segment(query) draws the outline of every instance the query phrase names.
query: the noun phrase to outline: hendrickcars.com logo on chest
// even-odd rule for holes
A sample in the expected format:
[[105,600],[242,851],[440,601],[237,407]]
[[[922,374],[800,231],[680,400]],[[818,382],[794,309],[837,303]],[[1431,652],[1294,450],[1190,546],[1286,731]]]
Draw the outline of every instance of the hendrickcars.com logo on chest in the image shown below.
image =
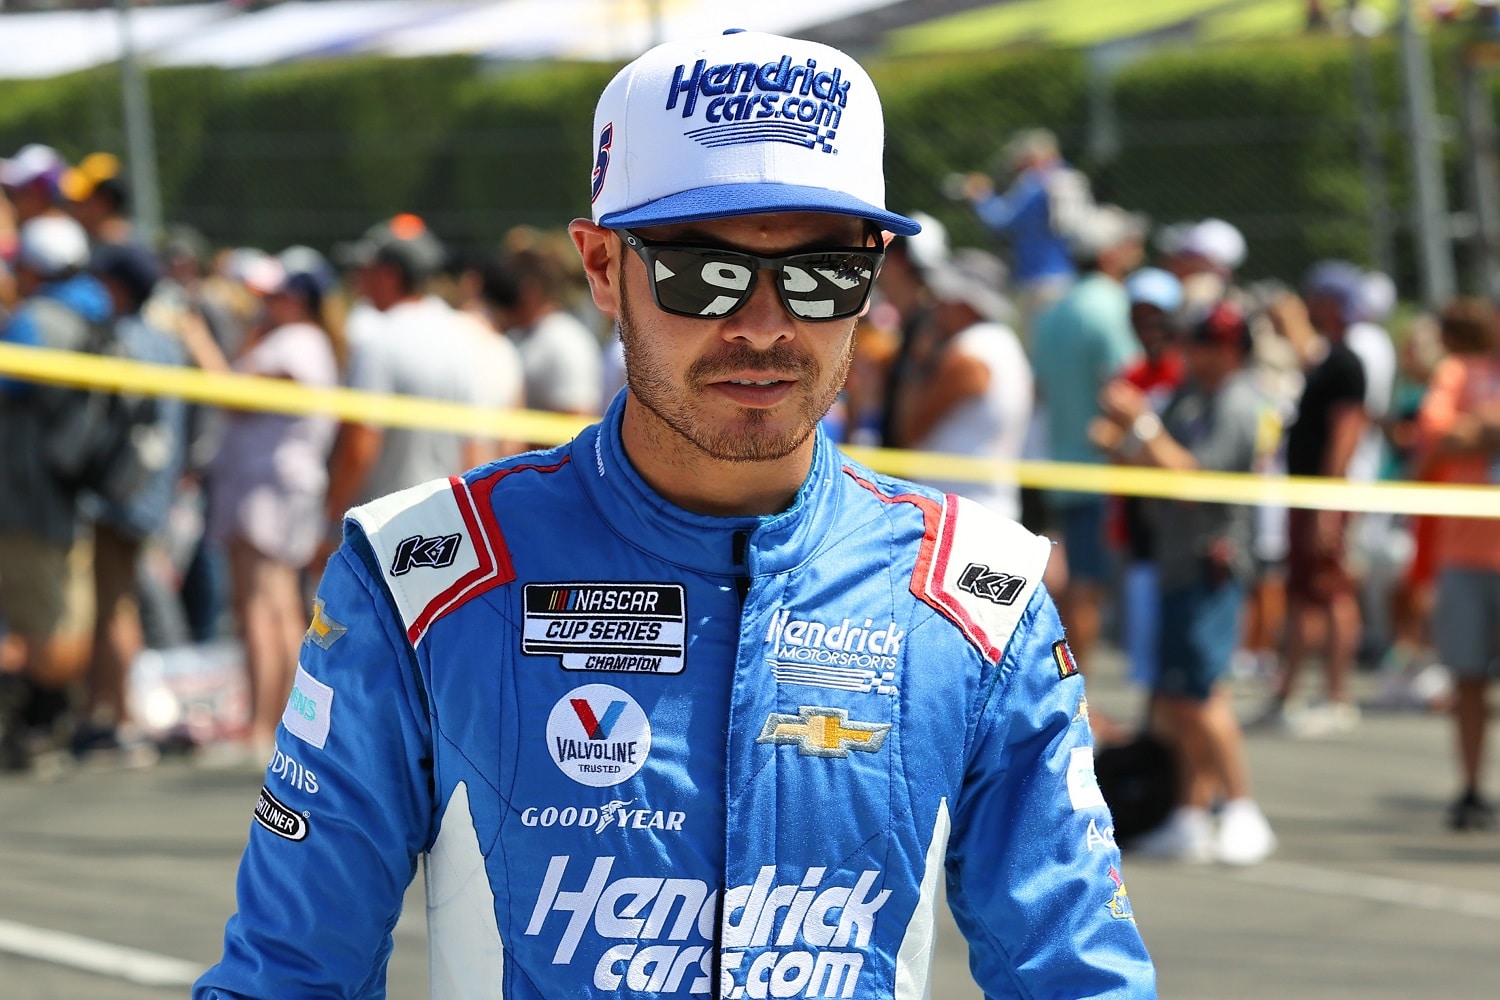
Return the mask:
[[[610,945],[580,960],[592,964],[592,980],[596,989],[637,994],[708,995],[715,966],[714,931],[720,908],[717,890],[694,878],[612,877],[615,857],[595,857],[586,873],[566,855],[551,858],[524,934],[557,941],[551,964],[571,966],[587,931]],[[866,995],[858,990],[877,915],[892,892],[876,888],[882,873],[865,869],[848,885],[822,867],[809,867],[800,879],[778,883],[775,866],[763,866],[752,884],[728,888],[722,901],[722,964],[718,994],[723,997],[852,997]]]
[[820,70],[814,58],[798,64],[785,54],[778,61],[761,64],[747,62],[709,66],[705,60],[677,66],[666,95],[665,110],[681,109],[682,119],[701,118],[707,125],[685,133],[703,146],[713,147],[777,141],[833,154],[838,151],[832,144],[853,82],[843,78],[842,69]]

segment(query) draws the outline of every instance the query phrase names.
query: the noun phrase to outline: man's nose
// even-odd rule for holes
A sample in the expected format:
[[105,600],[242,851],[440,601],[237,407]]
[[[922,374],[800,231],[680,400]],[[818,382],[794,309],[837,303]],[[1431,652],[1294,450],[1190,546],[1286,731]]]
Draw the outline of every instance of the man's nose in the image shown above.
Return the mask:
[[781,301],[776,284],[781,279],[778,271],[761,269],[758,273],[749,300],[728,319],[722,333],[727,338],[747,340],[756,350],[764,350],[783,340],[789,340],[795,336],[794,321]]

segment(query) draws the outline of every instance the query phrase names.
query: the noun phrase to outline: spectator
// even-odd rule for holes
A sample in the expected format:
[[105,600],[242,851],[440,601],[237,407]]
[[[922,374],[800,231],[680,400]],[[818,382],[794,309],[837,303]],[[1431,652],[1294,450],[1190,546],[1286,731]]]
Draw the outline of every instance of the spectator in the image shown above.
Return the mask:
[[[137,590],[139,560],[146,541],[162,531],[183,465],[187,411],[181,399],[161,397],[151,401],[155,419],[134,429],[137,453],[151,462],[143,466],[140,481],[126,496],[111,500],[85,495],[83,508],[93,521],[93,575],[95,614],[93,649],[71,747],[76,756],[118,755],[125,764],[154,763],[157,751],[131,719],[127,696],[129,668],[146,645]],[[134,244],[105,244],[96,251],[90,268],[108,290],[113,307],[115,335],[125,357],[144,363],[185,365],[188,357],[180,342],[169,333],[152,326],[141,313],[160,276],[160,266],[152,253]],[[139,436],[150,434],[149,448]]]
[[[425,292],[426,282],[443,265],[444,248],[422,220],[413,215],[399,215],[370,229],[350,253],[359,266],[357,282],[364,298],[364,309],[350,314],[351,386],[362,390],[424,397],[470,405],[478,400],[473,338],[461,328],[450,306]],[[331,552],[346,508],[429,479],[445,477],[464,470],[470,439],[455,433],[348,423],[342,426],[333,457],[325,510],[331,536],[324,540]]]
[[963,193],[983,223],[1010,243],[1012,267],[1024,333],[1028,340],[1034,335],[1036,319],[1064,293],[1076,274],[1069,246],[1087,224],[1094,207],[1088,178],[1064,162],[1054,133],[1041,128],[1020,131],[1007,144],[1003,158],[1014,179],[1004,195],[996,192],[989,176],[973,172],[963,179]]
[[[1348,684],[1360,635],[1360,613],[1346,557],[1347,512],[1293,508],[1288,520],[1287,634],[1284,668],[1276,684],[1266,721],[1282,723],[1296,735],[1323,736],[1347,731],[1358,725],[1360,714]],[[1308,365],[1305,386],[1287,440],[1287,470],[1290,475],[1345,478],[1367,423],[1365,374],[1358,358],[1345,342],[1345,335],[1356,314],[1362,279],[1358,268],[1339,262],[1316,264],[1305,281],[1306,308],[1299,310],[1294,300],[1284,300],[1276,314]],[[1307,654],[1315,643],[1320,646],[1326,677],[1326,703],[1287,713],[1288,705]],[[1309,337],[1307,328],[1321,336]]]
[[[1154,413],[1160,415],[1177,392],[1184,378],[1184,362],[1174,335],[1175,318],[1184,298],[1181,284],[1171,272],[1155,268],[1141,268],[1127,278],[1131,324],[1143,352],[1141,359],[1126,368],[1121,378],[1145,395]],[[1148,502],[1138,497],[1120,497],[1116,505],[1128,560],[1121,592],[1122,636],[1133,680],[1149,689],[1156,675],[1159,607],[1159,579],[1155,562],[1156,528]]]
[[[938,220],[923,213],[913,213],[911,217],[923,227],[915,236],[895,235],[887,245],[886,257],[878,277],[878,286],[883,300],[896,310],[899,324],[899,340],[896,352],[887,369],[885,396],[888,404],[900,395],[906,383],[913,378],[911,356],[931,318],[933,303],[926,281],[926,273],[935,266],[947,262],[950,252],[946,229]],[[880,428],[881,443],[886,447],[901,447],[893,425],[894,407],[887,404]]]
[[[1165,715],[1177,747],[1182,779],[1180,804],[1164,826],[1132,845],[1144,854],[1186,861],[1216,860],[1239,865],[1259,863],[1275,849],[1276,837],[1252,797],[1241,733],[1224,680],[1237,642],[1246,586],[1252,574],[1253,510],[1248,506],[1167,501],[1160,513],[1170,529],[1156,534],[1156,558],[1160,573],[1162,609],[1158,672],[1153,687],[1156,708]],[[1242,369],[1251,344],[1247,324],[1239,309],[1225,302],[1193,326],[1185,346],[1188,380],[1158,418],[1146,394],[1122,379],[1108,385],[1100,401],[1120,457],[1139,464],[1180,471],[1250,472],[1255,462],[1261,400]],[[1221,787],[1226,796],[1216,836],[1209,810]]]
[[[60,439],[63,418],[80,394],[73,390],[0,378],[0,612],[9,628],[0,662],[0,769],[19,770],[29,766],[28,729],[40,724],[53,726],[66,707],[66,690],[87,665],[92,614],[86,577],[87,549],[79,540],[76,488],[64,485],[52,471],[57,452],[71,442]],[[0,342],[65,350],[80,350],[90,342],[94,327],[110,321],[110,300],[105,288],[86,269],[89,254],[86,234],[74,220],[60,214],[31,217],[20,229],[16,273],[22,305],[0,334]]]
[[23,227],[28,221],[44,215],[61,216],[59,183],[67,167],[66,161],[53,148],[40,144],[29,144],[21,148],[14,157],[0,160],[0,188],[11,205],[16,226]]
[[[951,260],[928,271],[927,284],[935,301],[931,341],[916,359],[922,375],[905,386],[897,408],[897,425],[901,447],[1011,462],[1019,459],[1034,401],[1031,371],[1019,339],[1008,324],[1015,312],[999,289],[1005,268],[998,259],[982,250],[958,250]],[[927,480],[929,486],[975,500],[1008,518],[1020,518],[1019,490],[1012,475],[997,475],[987,482]]]
[[[1494,808],[1481,794],[1484,745],[1489,718],[1486,689],[1500,663],[1500,520],[1472,518],[1439,518],[1437,525],[1436,563],[1439,575],[1434,631],[1441,660],[1456,678],[1455,713],[1462,792],[1448,812],[1448,825],[1456,830],[1494,827]],[[1451,354],[1437,365],[1419,417],[1420,428],[1432,465],[1431,478],[1439,482],[1500,485],[1500,356],[1497,352],[1495,318],[1491,309],[1475,301],[1458,301],[1442,312],[1442,337]]]
[[[322,538],[329,456],[337,426],[331,418],[245,411],[232,413],[224,442],[213,463],[207,532],[212,540],[226,547],[230,557],[232,602],[243,634],[251,695],[251,716],[246,751],[259,762],[268,757],[282,709],[287,704],[307,621],[299,579],[300,570],[312,559]],[[281,271],[264,285],[264,321],[251,335],[233,368],[239,373],[286,379],[317,388],[338,385],[336,339],[322,317],[329,288],[312,273]]]
[[[1098,208],[1074,241],[1075,252],[1083,270],[1080,279],[1039,323],[1032,349],[1033,365],[1046,420],[1052,458],[1059,461],[1098,464],[1106,457],[1089,438],[1090,423],[1098,414],[1100,389],[1139,357],[1140,347],[1131,328],[1129,299],[1123,280],[1141,262],[1144,221],[1112,205]],[[1049,515],[1060,522],[1069,577],[1058,604],[1079,664],[1087,665],[1100,630],[1100,603],[1110,574],[1104,532],[1105,500],[1098,495],[1056,491],[1048,494]],[[1101,713],[1094,712],[1095,725],[1107,727]]]
[[500,259],[485,283],[485,296],[497,314],[497,326],[505,329],[518,348],[523,366],[526,404],[535,409],[583,415],[597,415],[601,410],[601,391],[603,384],[603,360],[599,341],[582,322],[564,308],[565,269],[553,247],[538,245],[511,250]]
[[88,154],[77,166],[66,171],[59,182],[60,193],[68,202],[68,211],[84,226],[92,242],[121,244],[133,240],[133,228],[128,218],[129,194],[118,158],[106,151]]

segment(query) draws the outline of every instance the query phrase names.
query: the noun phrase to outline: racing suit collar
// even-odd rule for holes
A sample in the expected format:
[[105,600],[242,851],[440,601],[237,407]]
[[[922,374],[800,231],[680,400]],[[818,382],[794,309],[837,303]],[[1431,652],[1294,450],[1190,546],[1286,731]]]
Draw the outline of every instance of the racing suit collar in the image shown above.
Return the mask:
[[[653,556],[700,573],[728,576],[773,574],[794,569],[812,556],[821,546],[838,512],[837,476],[842,463],[836,448],[819,427],[811,470],[790,508],[777,514],[757,517],[716,517],[688,512],[666,501],[641,478],[624,453],[621,432],[626,391],[618,393],[601,422],[582,432],[571,445],[571,458],[588,494],[620,537]],[[744,564],[736,563],[735,534],[750,532]]]

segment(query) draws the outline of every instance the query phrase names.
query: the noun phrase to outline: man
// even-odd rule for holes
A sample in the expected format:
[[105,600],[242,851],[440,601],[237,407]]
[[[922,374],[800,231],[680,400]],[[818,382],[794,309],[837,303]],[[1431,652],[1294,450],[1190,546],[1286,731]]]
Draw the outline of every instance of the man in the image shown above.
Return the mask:
[[43,144],[33,143],[23,147],[10,159],[0,159],[0,188],[12,207],[15,223],[18,228],[32,219],[46,215],[61,216],[59,183],[67,169],[67,163],[57,151]]
[[[1346,512],[1292,509],[1288,521],[1287,633],[1284,669],[1275,688],[1266,720],[1283,724],[1296,735],[1313,736],[1337,735],[1357,726],[1361,714],[1348,686],[1362,626],[1354,582],[1346,563]],[[1334,261],[1315,265],[1304,284],[1305,311],[1300,313],[1288,302],[1272,312],[1293,343],[1300,345],[1308,369],[1295,420],[1287,436],[1287,472],[1292,475],[1345,478],[1367,423],[1366,376],[1359,359],[1346,343],[1345,336],[1357,313],[1363,274],[1351,265]],[[1326,676],[1326,701],[1288,714],[1287,707],[1305,659],[1314,644],[1319,645]]]
[[[358,265],[358,284],[365,302],[349,319],[350,386],[367,391],[418,396],[455,403],[476,403],[479,398],[474,372],[477,361],[475,340],[470,330],[441,299],[426,294],[426,283],[444,263],[444,247],[419,217],[405,213],[372,227],[348,254]],[[326,510],[332,532],[329,543],[335,544],[344,512],[355,502],[364,502],[434,477],[452,475],[466,468],[472,443],[460,434],[352,423],[343,425],[332,459]]]
[[963,179],[963,191],[981,222],[1010,243],[1012,268],[1022,314],[1023,334],[1029,339],[1035,335],[1035,320],[1063,295],[1076,274],[1069,246],[1094,207],[1088,178],[1064,162],[1054,133],[1041,128],[1019,131],[1007,145],[1003,156],[1014,179],[1004,195],[995,191],[992,180],[984,173],[972,173]]
[[[52,725],[66,706],[66,690],[87,665],[92,618],[86,548],[78,546],[78,488],[60,482],[54,466],[70,443],[60,430],[78,394],[73,390],[0,378],[0,613],[9,629],[0,660],[0,769],[21,770],[29,766],[28,729]],[[43,215],[32,218],[20,227],[16,273],[23,304],[0,333],[0,341],[18,345],[80,351],[90,342],[93,328],[111,320],[111,304],[103,285],[85,271],[89,254],[86,233],[67,216]]]
[[[1138,357],[1141,349],[1130,324],[1130,302],[1123,280],[1140,264],[1144,222],[1114,206],[1101,207],[1080,232],[1073,246],[1085,273],[1056,306],[1043,316],[1033,342],[1032,357],[1052,460],[1099,464],[1106,457],[1089,438],[1089,425],[1098,414],[1099,391]],[[1048,515],[1061,531],[1069,580],[1058,602],[1071,644],[1086,665],[1100,630],[1100,605],[1111,574],[1105,540],[1105,498],[1095,494],[1054,491],[1047,494]],[[1093,715],[1096,727],[1110,728],[1098,711]]]
[[601,412],[601,391],[604,383],[600,342],[579,319],[564,309],[563,297],[566,275],[562,264],[546,246],[519,248],[504,255],[483,286],[501,327],[518,348],[524,375],[524,393],[527,405],[538,410],[593,416]]
[[[1251,796],[1241,733],[1224,679],[1236,647],[1247,585],[1252,575],[1253,509],[1238,505],[1166,502],[1159,512],[1164,529],[1154,535],[1161,590],[1160,643],[1153,695],[1177,748],[1181,778],[1180,804],[1164,826],[1131,845],[1143,854],[1191,862],[1215,860],[1234,865],[1256,864],[1275,850],[1275,835]],[[1121,458],[1138,464],[1182,471],[1248,472],[1254,467],[1262,402],[1242,369],[1251,341],[1245,318],[1236,307],[1222,302],[1192,327],[1184,353],[1189,380],[1159,418],[1146,394],[1123,379],[1107,386],[1100,401]],[[1209,809],[1221,788],[1226,798],[1216,833]]]
[[94,244],[124,244],[134,239],[134,229],[129,218],[129,190],[117,156],[106,152],[88,154],[77,166],[66,171],[60,179],[59,190],[68,203],[68,210],[84,227]]
[[[1500,520],[1474,518],[1441,518],[1436,522],[1435,544],[1439,580],[1433,626],[1441,661],[1455,676],[1454,716],[1462,791],[1448,810],[1447,824],[1456,831],[1494,827],[1495,811],[1481,791],[1489,716],[1488,689],[1500,665]],[[1441,317],[1442,341],[1449,354],[1436,366],[1418,418],[1429,478],[1448,483],[1500,485],[1500,362],[1493,309],[1479,302],[1461,299],[1445,309]]]
[[[986,252],[966,247],[929,272],[927,284],[935,300],[930,342],[918,357],[920,376],[907,384],[898,404],[900,447],[1013,462],[1019,459],[1032,411],[1033,393],[1031,369],[1019,340],[1009,324],[1015,312],[999,289],[1005,271],[1002,262]],[[1011,519],[1020,518],[1020,491],[1012,476],[997,476],[988,481],[929,481],[931,487],[968,497]]]
[[1093,770],[1080,681],[1039,578],[1047,544],[978,506],[872,473],[841,456],[816,428],[849,366],[851,336],[879,268],[882,229],[913,231],[911,221],[884,210],[879,102],[867,73],[842,52],[813,42],[742,32],[656,47],[619,72],[596,108],[593,218],[570,225],[599,308],[621,322],[630,382],[603,421],[563,447],[386,498],[350,513],[346,541],[329,565],[298,679],[240,874],[240,912],[228,925],[225,960],[199,980],[196,997],[378,995],[404,888],[426,852],[434,996],[533,997],[643,995],[922,997],[928,979],[939,877],[970,940],[975,974],[990,995],[1154,996],[1153,970],[1136,931]]

